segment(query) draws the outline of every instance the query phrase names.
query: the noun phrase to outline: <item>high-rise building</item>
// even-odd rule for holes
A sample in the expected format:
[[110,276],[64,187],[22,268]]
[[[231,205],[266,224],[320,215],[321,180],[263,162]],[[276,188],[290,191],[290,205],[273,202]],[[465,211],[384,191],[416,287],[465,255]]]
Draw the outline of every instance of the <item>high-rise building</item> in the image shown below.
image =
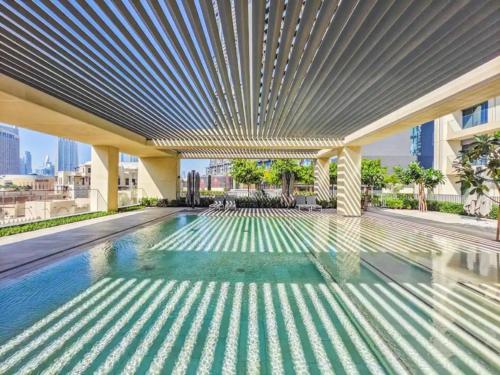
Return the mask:
[[4,125],[0,125],[0,175],[9,174],[20,174],[20,162],[19,155],[20,157],[19,144],[19,133],[17,128],[9,126]]
[[78,157],[78,149],[77,142],[67,139],[63,138],[59,138],[58,143],[58,152],[57,171],[72,171],[79,166]]
[[48,155],[46,155],[44,161],[44,163],[42,167],[36,170],[36,174],[44,176],[54,176],[55,174],[55,168],[54,164],[50,161],[50,159]]
[[136,156],[131,155],[123,153],[120,153],[120,162],[131,163],[139,162],[138,161],[138,157]]
[[434,121],[430,121],[419,126],[412,128],[410,138],[411,140],[410,153],[415,156],[420,165],[425,168],[432,168],[434,159]]
[[32,172],[32,159],[31,154],[29,151],[25,151],[24,155],[20,160],[20,173],[25,175],[27,174],[31,174]]

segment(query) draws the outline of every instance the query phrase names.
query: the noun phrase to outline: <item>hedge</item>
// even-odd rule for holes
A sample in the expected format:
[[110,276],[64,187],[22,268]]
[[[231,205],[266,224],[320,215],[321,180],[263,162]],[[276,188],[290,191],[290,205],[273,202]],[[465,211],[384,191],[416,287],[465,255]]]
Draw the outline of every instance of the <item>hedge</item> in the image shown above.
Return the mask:
[[[385,197],[382,201],[380,196],[374,196],[372,200],[372,205],[378,207],[384,207],[394,209],[418,209],[418,200],[411,194],[398,194],[395,196],[391,196]],[[427,200],[427,207],[428,211],[433,211],[463,215],[468,215],[463,206],[463,204],[443,201]],[[487,217],[492,219],[496,219],[498,215],[498,206],[494,205]]]

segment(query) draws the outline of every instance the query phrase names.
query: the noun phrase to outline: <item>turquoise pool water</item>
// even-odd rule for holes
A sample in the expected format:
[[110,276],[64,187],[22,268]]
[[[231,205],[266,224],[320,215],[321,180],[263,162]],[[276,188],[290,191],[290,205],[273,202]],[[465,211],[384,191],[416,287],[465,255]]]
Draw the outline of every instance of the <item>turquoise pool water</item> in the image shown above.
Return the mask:
[[499,253],[495,246],[452,237],[373,218],[343,219],[330,215],[244,212],[223,216],[218,214],[184,215],[144,228],[32,273],[12,282],[0,284],[0,373],[97,373],[102,374],[169,373],[350,373],[494,374],[500,371],[499,351],[500,309],[497,299],[498,271],[494,266]]

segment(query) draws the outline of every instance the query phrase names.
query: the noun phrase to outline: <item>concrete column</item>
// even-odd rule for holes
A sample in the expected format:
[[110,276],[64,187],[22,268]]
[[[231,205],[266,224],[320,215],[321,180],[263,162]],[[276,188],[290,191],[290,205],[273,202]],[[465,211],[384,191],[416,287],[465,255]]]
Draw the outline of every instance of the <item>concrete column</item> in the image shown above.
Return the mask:
[[147,157],[139,159],[138,176],[138,185],[139,193],[143,196],[172,200],[176,199],[178,188],[178,179],[180,172],[180,161],[178,158],[170,157]]
[[337,193],[337,212],[344,216],[361,216],[361,147],[344,147],[339,151],[338,160]]
[[314,169],[314,191],[317,196],[319,200],[330,200],[330,188],[329,165],[329,158],[319,158],[321,159],[316,159]]
[[96,211],[117,210],[118,204],[119,150],[111,146],[93,146],[91,154],[91,189],[93,189],[91,195],[91,210]]

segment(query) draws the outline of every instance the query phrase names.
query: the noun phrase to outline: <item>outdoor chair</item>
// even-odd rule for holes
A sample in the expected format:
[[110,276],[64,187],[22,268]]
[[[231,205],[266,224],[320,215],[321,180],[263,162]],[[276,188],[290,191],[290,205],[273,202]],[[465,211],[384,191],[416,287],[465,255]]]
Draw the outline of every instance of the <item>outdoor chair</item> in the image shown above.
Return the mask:
[[227,210],[235,210],[237,208],[236,205],[235,198],[233,197],[229,197],[226,199],[226,203],[225,208]]
[[300,209],[305,208],[310,209],[306,202],[306,197],[304,196],[296,196],[296,206],[298,210],[302,210]]
[[322,211],[322,206],[317,204],[316,201],[316,196],[310,196],[306,198],[306,202],[309,209],[311,210],[316,209],[320,209],[318,210]]
[[219,209],[223,209],[224,207],[224,197],[215,197],[214,202],[215,203],[210,204],[209,207],[217,210]]

